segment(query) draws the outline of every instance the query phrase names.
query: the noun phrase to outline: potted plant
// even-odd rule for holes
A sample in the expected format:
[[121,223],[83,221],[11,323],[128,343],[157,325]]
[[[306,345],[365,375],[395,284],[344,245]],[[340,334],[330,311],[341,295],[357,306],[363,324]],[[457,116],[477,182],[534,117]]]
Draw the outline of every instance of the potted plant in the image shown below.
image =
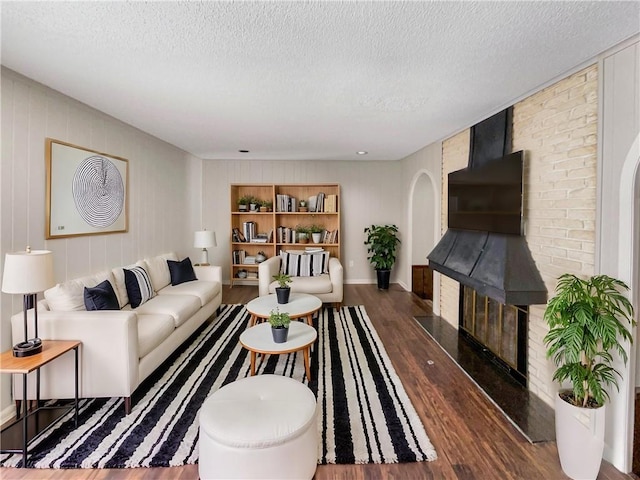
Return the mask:
[[278,304],[284,304],[288,303],[289,298],[290,294],[290,288],[289,283],[291,283],[291,279],[290,275],[282,273],[278,273],[272,277],[278,283],[278,287],[276,287],[276,291],[277,299]]
[[377,275],[377,284],[379,289],[388,289],[391,269],[395,263],[397,246],[401,243],[398,237],[398,230],[397,225],[373,225],[364,228],[364,233],[368,236],[363,244],[367,246],[368,259],[376,271]]
[[612,366],[613,360],[612,352],[616,351],[626,366],[627,361],[626,342],[633,342],[627,325],[635,325],[632,305],[622,292],[629,289],[624,282],[606,275],[598,275],[585,280],[571,274],[563,274],[559,279],[556,289],[556,296],[549,300],[543,317],[550,329],[544,339],[547,350],[547,358],[552,358],[557,368],[552,378],[560,383],[567,381],[573,386],[570,390],[561,390],[556,398],[555,407],[557,447],[563,471],[572,479],[595,479],[599,472],[604,446],[605,403],[609,396],[605,387],[612,385],[618,388],[618,377],[622,375]]
[[301,212],[306,212],[308,211],[307,202],[304,200],[300,200],[298,204],[298,211]]
[[245,212],[248,210],[250,202],[252,201],[253,197],[249,195],[244,195],[238,199],[238,211]]
[[323,230],[324,232],[324,226],[314,224],[309,227],[309,232],[310,230],[313,242],[314,243],[320,243],[321,241],[321,237]]
[[289,314],[285,312],[280,312],[277,308],[275,311],[271,310],[268,320],[271,326],[271,330],[274,343],[284,343],[287,341],[289,326],[291,320]]
[[261,203],[261,201],[257,198],[252,196],[250,197],[249,206],[249,210],[252,211],[258,211],[258,207]]
[[271,212],[273,207],[273,202],[270,200],[267,200],[263,201],[263,207],[267,208],[266,209],[266,211]]
[[298,242],[299,243],[304,244],[308,243],[308,239],[309,237],[310,231],[309,227],[300,225],[297,225],[295,228],[297,234]]

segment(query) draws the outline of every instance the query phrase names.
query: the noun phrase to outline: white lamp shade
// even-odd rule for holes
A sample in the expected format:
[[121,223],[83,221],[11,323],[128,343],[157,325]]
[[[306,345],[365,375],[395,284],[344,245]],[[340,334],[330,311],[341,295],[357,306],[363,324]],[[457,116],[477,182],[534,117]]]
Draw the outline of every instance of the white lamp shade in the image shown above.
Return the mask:
[[204,230],[202,231],[196,231],[194,239],[194,248],[208,248],[217,246],[215,232],[211,231]]
[[29,294],[41,292],[55,285],[53,266],[53,256],[51,251],[45,250],[34,250],[32,251],[24,251],[6,254],[5,259],[2,286],[2,291],[6,293],[15,294]]

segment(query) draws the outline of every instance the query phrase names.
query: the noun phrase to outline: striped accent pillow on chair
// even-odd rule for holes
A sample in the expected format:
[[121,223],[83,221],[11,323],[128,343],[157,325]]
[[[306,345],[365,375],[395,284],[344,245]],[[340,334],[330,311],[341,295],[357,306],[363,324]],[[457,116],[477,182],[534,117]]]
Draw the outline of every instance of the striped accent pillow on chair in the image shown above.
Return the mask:
[[329,252],[308,253],[300,254],[290,253],[285,251],[281,251],[281,272],[293,276],[307,277],[314,276],[319,276],[328,272]]
[[130,303],[132,308],[136,308],[155,296],[149,275],[145,269],[139,265],[130,269],[124,269],[125,284]]

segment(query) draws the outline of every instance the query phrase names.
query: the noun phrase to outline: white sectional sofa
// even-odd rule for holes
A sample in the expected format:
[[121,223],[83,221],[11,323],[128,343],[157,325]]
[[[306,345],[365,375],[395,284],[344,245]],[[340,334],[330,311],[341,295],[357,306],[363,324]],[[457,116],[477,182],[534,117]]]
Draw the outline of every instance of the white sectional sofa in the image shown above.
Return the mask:
[[[192,269],[198,279],[175,285],[171,285],[171,276],[167,260],[179,260],[174,252],[138,261],[135,265],[116,268],[93,275],[65,282],[45,291],[43,300],[38,303],[38,333],[40,338],[54,340],[81,340],[79,391],[80,398],[109,397],[124,397],[127,414],[131,408],[131,395],[141,383],[179,346],[216,312],[222,301],[221,268],[217,266],[197,266]],[[41,369],[41,399],[65,399],[74,397],[74,355],[70,353]],[[155,295],[137,308],[132,308],[127,292],[124,271],[140,265],[147,272]],[[93,287],[109,279],[117,298],[116,310],[87,311],[84,304],[85,287]],[[12,316],[12,334],[14,344],[24,340],[23,313]],[[14,376],[14,398],[18,403],[22,397],[22,385],[20,376]],[[33,310],[29,312],[30,324],[30,336],[34,336],[33,325]],[[28,397],[35,398],[35,387],[30,384]]]

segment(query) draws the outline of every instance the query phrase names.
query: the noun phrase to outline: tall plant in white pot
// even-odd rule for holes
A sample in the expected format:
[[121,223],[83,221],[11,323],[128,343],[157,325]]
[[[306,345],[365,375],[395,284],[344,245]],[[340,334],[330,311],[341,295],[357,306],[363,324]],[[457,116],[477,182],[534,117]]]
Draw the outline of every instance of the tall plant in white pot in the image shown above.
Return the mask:
[[555,408],[556,438],[562,470],[571,478],[577,480],[596,479],[602,459],[604,444],[605,403],[610,397],[605,387],[614,386],[618,389],[618,379],[622,375],[613,367],[614,359],[612,352],[616,352],[626,365],[628,357],[625,348],[625,342],[633,343],[629,327],[635,324],[632,305],[623,292],[629,289],[624,282],[606,275],[597,275],[585,280],[570,274],[564,274],[559,279],[556,289],[556,296],[549,300],[543,317],[550,329],[544,340],[547,347],[547,357],[552,358],[557,367],[553,379],[561,384],[569,381],[573,387],[569,390],[561,390],[556,398]]

